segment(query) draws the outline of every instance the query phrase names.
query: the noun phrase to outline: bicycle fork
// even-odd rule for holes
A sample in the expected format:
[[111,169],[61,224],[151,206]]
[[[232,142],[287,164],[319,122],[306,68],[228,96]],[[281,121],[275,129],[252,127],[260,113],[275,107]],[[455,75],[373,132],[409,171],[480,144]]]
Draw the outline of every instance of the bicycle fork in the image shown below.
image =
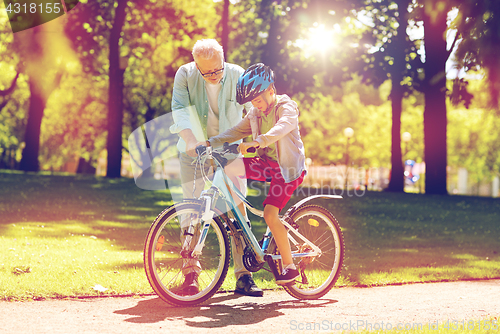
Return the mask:
[[[182,249],[188,251],[188,257],[195,258],[201,255],[205,242],[210,224],[210,222],[213,218],[215,213],[214,208],[218,197],[217,193],[214,189],[210,188],[209,190],[203,192],[200,198],[202,199],[202,205],[200,206],[200,210],[196,218],[190,222],[188,229],[185,233],[187,236],[184,242]],[[189,253],[191,243],[193,238],[195,234],[195,230],[200,223],[204,222],[200,232],[199,237],[195,245],[193,250]]]

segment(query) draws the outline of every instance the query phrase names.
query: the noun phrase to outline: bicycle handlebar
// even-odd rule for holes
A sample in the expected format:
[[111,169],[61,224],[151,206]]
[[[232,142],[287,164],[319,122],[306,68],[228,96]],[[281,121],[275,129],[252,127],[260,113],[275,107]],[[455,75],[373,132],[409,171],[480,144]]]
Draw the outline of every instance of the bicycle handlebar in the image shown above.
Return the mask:
[[[237,144],[231,144],[231,145],[227,142],[225,142],[222,147],[222,150],[216,151],[218,150],[213,150],[211,155],[214,155],[218,157],[222,157],[227,154],[231,153],[232,154],[239,154],[240,152],[239,145]],[[206,152],[207,148],[208,147],[201,145],[200,145],[196,147],[196,152],[198,156],[202,155]],[[257,152],[255,147],[251,147],[246,151],[249,153],[253,153]]]

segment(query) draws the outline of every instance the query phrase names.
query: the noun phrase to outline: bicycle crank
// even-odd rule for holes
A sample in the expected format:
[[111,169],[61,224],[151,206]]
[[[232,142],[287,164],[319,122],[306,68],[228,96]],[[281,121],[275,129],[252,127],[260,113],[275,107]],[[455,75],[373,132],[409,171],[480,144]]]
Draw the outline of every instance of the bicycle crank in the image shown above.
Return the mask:
[[244,266],[248,271],[252,272],[256,272],[260,270],[264,266],[265,262],[259,263],[256,258],[255,255],[252,250],[249,246],[246,246],[242,258]]

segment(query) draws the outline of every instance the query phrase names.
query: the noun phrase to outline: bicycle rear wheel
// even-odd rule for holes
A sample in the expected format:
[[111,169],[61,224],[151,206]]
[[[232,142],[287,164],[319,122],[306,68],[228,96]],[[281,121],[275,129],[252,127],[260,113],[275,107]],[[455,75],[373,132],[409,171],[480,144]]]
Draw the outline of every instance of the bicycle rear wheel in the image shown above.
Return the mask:
[[[228,235],[223,223],[223,215],[215,216],[210,222],[210,226],[201,255],[195,259],[189,258],[187,254],[181,255],[182,246],[185,236],[184,231],[181,227],[181,222],[195,219],[199,216],[201,202],[193,200],[177,204],[163,211],[154,221],[147,235],[144,250],[144,264],[147,277],[152,288],[161,299],[173,305],[190,306],[203,302],[215,294],[222,284],[227,274],[230,256],[230,251]],[[186,275],[196,271],[198,287],[198,291],[187,293],[183,285],[186,280]],[[198,239],[200,231],[199,225],[193,238],[191,250]]]
[[[299,299],[316,299],[323,296],[332,289],[340,274],[344,258],[344,253],[345,249],[343,237],[340,227],[336,219],[329,211],[322,207],[314,205],[306,205],[296,210],[291,216],[289,222],[306,238],[321,249],[321,255],[314,257],[310,257],[294,258],[294,262],[301,275],[295,285],[284,286],[284,289],[292,296]],[[302,253],[310,251],[310,247],[296,237],[293,238],[299,243],[296,245],[291,244],[292,253]]]

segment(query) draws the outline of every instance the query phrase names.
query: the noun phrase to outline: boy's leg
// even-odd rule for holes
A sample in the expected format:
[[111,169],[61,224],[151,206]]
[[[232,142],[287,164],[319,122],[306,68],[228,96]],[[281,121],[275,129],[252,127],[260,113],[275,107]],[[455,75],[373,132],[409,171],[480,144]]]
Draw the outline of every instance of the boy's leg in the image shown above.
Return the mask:
[[264,207],[264,218],[271,231],[277,246],[281,254],[283,267],[285,267],[288,265],[293,264],[293,258],[292,260],[291,250],[288,238],[287,231],[284,225],[280,222],[279,215],[280,209],[273,205],[269,204]]
[[289,183],[285,183],[277,163],[271,162],[272,172],[272,178],[268,194],[264,202],[264,218],[272,233],[278,248],[282,257],[283,273],[276,278],[277,284],[286,284],[295,280],[300,275],[295,267],[292,256],[287,231],[279,218],[279,213],[285,206],[291,197],[293,193],[303,181],[304,173],[297,179]]

